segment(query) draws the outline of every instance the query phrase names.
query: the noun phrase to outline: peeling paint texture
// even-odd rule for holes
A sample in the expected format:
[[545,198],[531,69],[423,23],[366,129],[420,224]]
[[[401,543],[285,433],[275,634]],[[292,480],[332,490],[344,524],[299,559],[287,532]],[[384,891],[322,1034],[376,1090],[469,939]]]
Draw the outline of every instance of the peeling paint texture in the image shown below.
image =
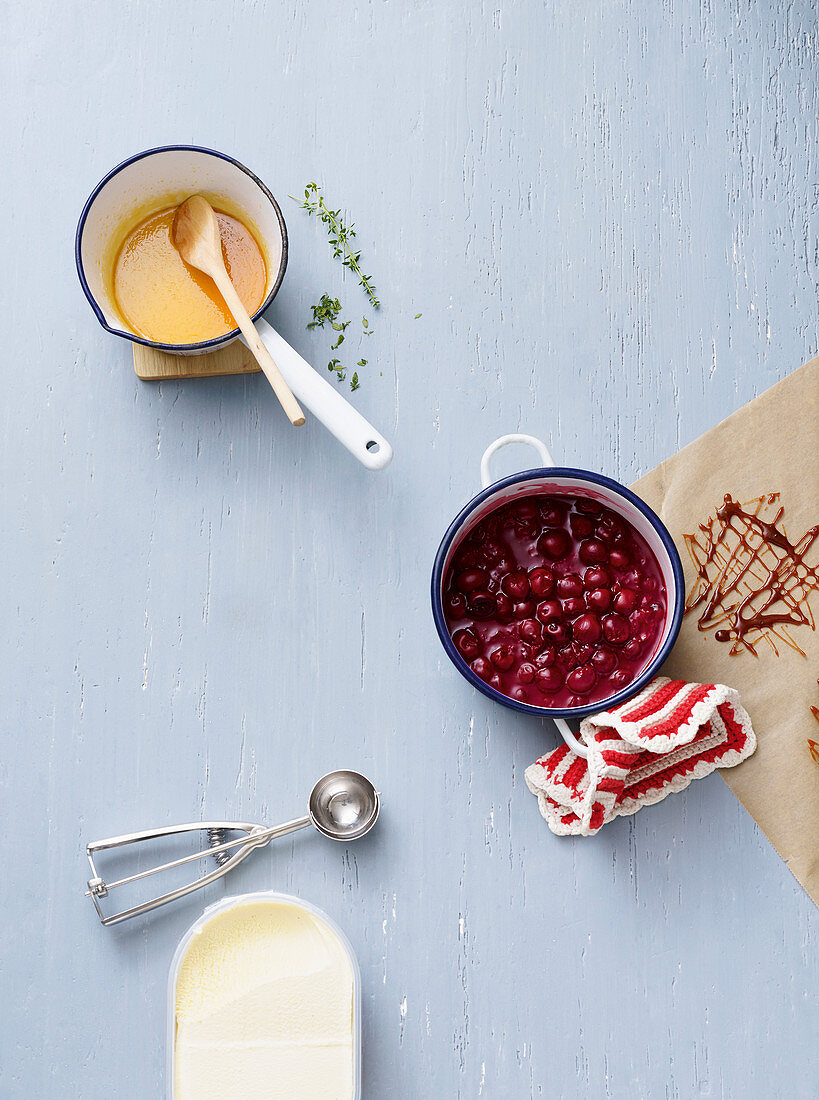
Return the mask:
[[[457,675],[438,646],[428,607],[428,572],[443,529],[477,488],[480,453],[499,434],[523,430],[543,437],[558,459],[631,481],[819,351],[819,109],[816,5],[810,0],[405,0],[44,1],[6,6],[2,41],[4,396],[0,405],[3,509],[2,662],[4,676],[0,800],[5,831],[0,968],[6,1011],[0,1037],[0,1096],[10,1098],[163,1096],[166,974],[175,943],[206,902],[250,889],[281,888],[326,908],[350,936],[364,975],[364,1100],[804,1098],[819,1096],[818,913],[717,775],[583,842],[552,838],[523,782],[523,769],[557,740],[552,726],[492,705]],[[86,194],[111,166],[141,148],[188,140],[232,153],[258,173],[281,201],[290,233],[290,268],[268,318],[323,370],[330,340],[304,327],[322,291],[337,294],[353,323],[342,351],[369,360],[352,400],[396,445],[388,472],[368,474],[315,421],[291,430],[261,376],[149,385],[135,379],[128,346],[101,331],[81,295],[72,265],[73,231]],[[162,823],[221,816],[273,823],[301,813],[315,778],[344,765],[371,773],[383,794],[383,817],[375,833],[347,849],[303,831],[256,853],[222,885],[145,921],[102,930],[84,896],[86,840]],[[375,313],[329,253],[323,229],[288,199],[312,179],[356,222],[365,271],[372,272],[384,307]],[[498,476],[531,461],[523,449],[497,455]],[[354,332],[366,312],[375,331],[359,351]]]

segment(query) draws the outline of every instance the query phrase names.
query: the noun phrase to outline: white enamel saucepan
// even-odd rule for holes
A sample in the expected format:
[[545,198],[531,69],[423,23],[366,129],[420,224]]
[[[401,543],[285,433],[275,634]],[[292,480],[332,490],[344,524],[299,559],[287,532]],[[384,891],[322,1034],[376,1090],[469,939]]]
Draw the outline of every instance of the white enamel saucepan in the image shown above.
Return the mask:
[[116,336],[173,354],[194,355],[215,350],[241,337],[237,329],[200,343],[170,345],[148,340],[132,332],[122,319],[112,298],[110,273],[123,232],[157,208],[178,204],[193,193],[201,193],[218,204],[221,199],[229,208],[244,216],[258,237],[267,261],[267,282],[265,298],[254,318],[258,331],[294,395],[367,469],[378,470],[388,466],[393,454],[390,444],[356,409],[261,317],[276,295],[284,277],[288,253],[287,231],[280,207],[266,185],[237,160],[213,150],[190,146],[166,146],[139,153],[114,168],[95,188],[82,211],[76,235],[75,258],[81,286],[102,327]]
[[[586,757],[586,751],[565,720],[609,710],[633,696],[655,675],[670,652],[678,635],[683,614],[684,586],[682,565],[670,533],[651,508],[627,487],[596,472],[555,465],[547,448],[540,440],[528,435],[515,434],[501,437],[489,446],[483,456],[480,467],[482,491],[463,507],[450,525],[441,542],[433,567],[431,589],[432,609],[436,627],[445,651],[457,669],[472,685],[497,702],[522,712],[553,719],[564,739],[578,755]],[[562,495],[571,494],[597,502],[624,518],[645,540],[658,562],[666,595],[665,616],[656,649],[650,659],[627,685],[608,697],[590,704],[567,707],[541,706],[512,698],[491,686],[478,676],[459,652],[450,635],[444,611],[444,588],[450,564],[460,545],[479,522],[508,502],[522,497],[547,494]],[[510,443],[526,443],[537,451],[541,465],[495,481],[492,477],[489,464],[496,451]]]

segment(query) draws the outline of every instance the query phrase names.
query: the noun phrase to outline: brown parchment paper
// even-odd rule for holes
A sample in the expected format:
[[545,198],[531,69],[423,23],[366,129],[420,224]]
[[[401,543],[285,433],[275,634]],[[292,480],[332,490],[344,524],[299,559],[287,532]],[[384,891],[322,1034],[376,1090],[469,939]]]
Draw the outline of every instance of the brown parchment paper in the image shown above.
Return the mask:
[[[819,741],[819,726],[809,707],[819,704],[819,632],[803,625],[790,631],[808,658],[781,644],[778,657],[763,643],[757,647],[758,654],[729,655],[730,644],[716,642],[713,631],[699,631],[696,610],[685,616],[679,639],[663,671],[670,676],[705,682],[720,682],[738,688],[759,740],[755,755],[736,767],[719,773],[755,820],[814,902],[819,906],[819,766],[811,759],[807,739]],[[726,493],[742,503],[767,493],[780,492],[784,514],[780,525],[793,543],[819,521],[819,361],[816,357],[639,480],[632,488],[659,513],[678,545],[686,576],[686,592],[690,592],[695,575],[682,535],[693,532],[721,504]],[[810,599],[813,613],[819,623],[819,592]]]

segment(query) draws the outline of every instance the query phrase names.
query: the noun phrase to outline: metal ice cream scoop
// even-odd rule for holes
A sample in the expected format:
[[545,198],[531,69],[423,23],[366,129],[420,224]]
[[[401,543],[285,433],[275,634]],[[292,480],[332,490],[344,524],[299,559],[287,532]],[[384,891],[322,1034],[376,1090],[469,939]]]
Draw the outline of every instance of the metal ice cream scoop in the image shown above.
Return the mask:
[[[373,784],[366,777],[355,771],[341,770],[328,773],[315,784],[310,795],[307,815],[270,828],[256,824],[237,822],[194,822],[133,833],[87,844],[87,851],[91,872],[86,895],[91,897],[103,925],[112,925],[154,909],[214,882],[240,863],[255,849],[265,846],[271,840],[311,825],[330,839],[345,842],[363,837],[374,825],[380,811],[380,797]],[[105,882],[95,866],[94,855],[103,851],[194,832],[206,832],[208,840],[208,848],[112,882]],[[112,915],[105,916],[99,903],[112,890],[201,859],[213,855],[217,864],[216,868],[192,882]],[[226,839],[229,832],[238,832],[245,835],[232,839]]]

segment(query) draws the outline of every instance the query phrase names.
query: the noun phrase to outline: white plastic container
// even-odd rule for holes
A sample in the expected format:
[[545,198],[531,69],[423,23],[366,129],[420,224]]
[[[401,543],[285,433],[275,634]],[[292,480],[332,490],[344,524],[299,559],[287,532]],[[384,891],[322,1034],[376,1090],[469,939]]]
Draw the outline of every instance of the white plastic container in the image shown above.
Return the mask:
[[361,1092],[361,975],[357,959],[346,936],[334,921],[320,909],[296,897],[272,891],[251,893],[227,898],[208,907],[184,934],[175,951],[170,968],[167,1002],[167,1081],[166,1094],[169,1100],[174,1100],[175,1078],[176,1018],[177,987],[182,962],[192,941],[215,917],[240,906],[262,904],[266,902],[284,904],[304,911],[323,924],[336,939],[350,963],[353,979],[352,1025],[351,1034],[353,1070],[353,1100],[360,1100]]

